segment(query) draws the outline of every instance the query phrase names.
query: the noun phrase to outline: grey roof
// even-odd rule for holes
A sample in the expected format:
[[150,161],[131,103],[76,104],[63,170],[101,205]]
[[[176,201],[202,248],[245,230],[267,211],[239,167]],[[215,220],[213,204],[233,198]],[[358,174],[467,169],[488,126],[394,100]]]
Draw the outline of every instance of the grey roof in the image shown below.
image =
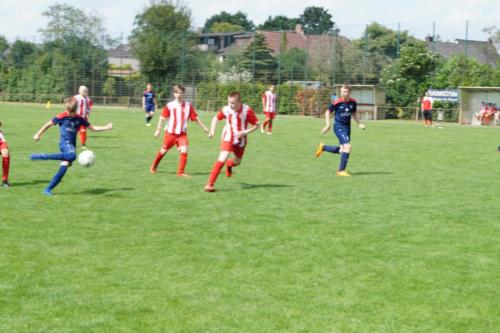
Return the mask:
[[457,38],[455,42],[427,42],[428,48],[433,52],[435,47],[435,52],[445,58],[449,58],[452,56],[465,53],[465,48],[467,44],[467,55],[475,59],[482,64],[488,64],[494,67],[497,67],[497,62],[500,58],[493,44],[487,41],[477,41],[471,40],[467,41]]
[[135,58],[132,52],[130,44],[122,44],[113,49],[109,50],[108,53],[108,57],[123,58]]

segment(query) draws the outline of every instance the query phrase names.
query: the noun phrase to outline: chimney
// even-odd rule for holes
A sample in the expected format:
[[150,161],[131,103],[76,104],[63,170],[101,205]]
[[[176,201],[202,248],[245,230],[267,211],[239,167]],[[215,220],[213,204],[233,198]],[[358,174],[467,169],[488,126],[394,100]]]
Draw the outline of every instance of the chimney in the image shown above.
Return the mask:
[[301,24],[297,24],[295,28],[295,33],[298,34],[302,35],[302,36],[304,35],[303,26]]

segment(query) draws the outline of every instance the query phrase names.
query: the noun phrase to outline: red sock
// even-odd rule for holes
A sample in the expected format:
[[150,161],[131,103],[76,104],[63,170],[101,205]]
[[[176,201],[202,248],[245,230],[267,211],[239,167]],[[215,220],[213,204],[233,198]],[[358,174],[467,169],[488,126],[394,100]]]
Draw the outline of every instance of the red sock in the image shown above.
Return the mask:
[[8,181],[9,170],[10,164],[10,156],[7,156],[3,157],[3,164],[2,162],[3,168],[3,173],[2,180],[4,181]]
[[85,145],[86,143],[86,131],[80,131],[80,140],[82,145]]
[[166,153],[165,154],[161,154],[161,150],[160,152],[158,152],[156,157],[152,164],[151,169],[157,170],[156,169],[161,160],[164,156]]
[[179,175],[184,173],[185,168],[187,161],[187,153],[180,153],[179,160],[178,172],[176,173]]
[[216,161],[211,172],[211,174],[209,178],[208,183],[212,185],[216,183],[215,182],[221,170],[225,163],[224,162]]
[[228,159],[226,162],[227,167],[234,167],[235,165],[234,160],[232,159]]

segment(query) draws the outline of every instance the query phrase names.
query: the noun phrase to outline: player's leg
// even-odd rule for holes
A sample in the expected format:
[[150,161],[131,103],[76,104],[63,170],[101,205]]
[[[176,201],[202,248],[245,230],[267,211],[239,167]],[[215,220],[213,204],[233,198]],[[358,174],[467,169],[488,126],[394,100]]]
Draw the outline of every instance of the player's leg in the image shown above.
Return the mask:
[[168,151],[176,142],[176,136],[171,134],[165,133],[162,146],[158,152],[150,168],[151,173],[155,173],[157,169],[158,165],[162,159]]
[[428,119],[429,123],[429,126],[433,126],[432,115],[432,111],[429,111]]
[[339,140],[340,146],[339,152],[341,156],[339,166],[337,173],[338,176],[350,176],[346,169],[352,148],[350,141],[350,130],[345,128],[341,128],[336,130],[335,134],[336,134]]
[[79,129],[80,141],[83,149],[87,149],[86,146],[87,134],[87,130],[85,126],[81,126]]
[[187,135],[181,135],[183,136],[179,137],[177,141],[179,154],[179,163],[178,167],[177,176],[181,177],[185,177],[189,178],[191,176],[185,173],[185,168],[187,163],[188,151],[188,140]]
[[73,145],[67,142],[61,142],[59,147],[61,151],[60,153],[37,153],[31,154],[30,159],[33,160],[67,160],[71,158],[74,153],[76,159],[76,151],[72,151],[72,149],[68,147],[74,147]]
[[8,180],[10,165],[10,157],[8,147],[6,143],[2,143],[0,146],[0,154],[2,157],[2,186],[5,187],[10,187]]
[[272,134],[273,124],[273,117],[270,117],[269,119],[268,126],[268,130],[267,134]]
[[232,143],[230,142],[223,142],[219,156],[213,167],[206,186],[205,187],[205,191],[210,192],[211,192],[215,191],[214,186],[215,183],[228,157],[231,152],[232,148]]
[[151,126],[151,123],[150,123],[153,118],[154,114],[154,106],[150,107],[147,107],[146,112],[145,121],[147,126]]
[[226,176],[228,177],[232,177],[233,172],[233,168],[240,165],[241,164],[245,149],[245,147],[235,146],[233,146],[233,150],[234,158],[230,159],[227,159],[226,164]]
[[60,165],[58,172],[56,173],[47,187],[43,192],[43,194],[50,196],[52,195],[52,190],[60,183],[64,176],[68,168],[76,158],[76,149],[73,145],[69,144],[65,144],[61,149],[63,155],[63,159]]

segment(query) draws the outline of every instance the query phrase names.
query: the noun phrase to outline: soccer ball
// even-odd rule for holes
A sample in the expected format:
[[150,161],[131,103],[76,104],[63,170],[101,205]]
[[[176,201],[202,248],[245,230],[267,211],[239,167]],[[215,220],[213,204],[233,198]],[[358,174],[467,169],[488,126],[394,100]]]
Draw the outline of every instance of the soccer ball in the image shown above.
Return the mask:
[[92,151],[88,150],[85,150],[78,155],[78,160],[77,158],[78,164],[79,164],[84,167],[89,167],[93,165],[95,161],[95,155]]

